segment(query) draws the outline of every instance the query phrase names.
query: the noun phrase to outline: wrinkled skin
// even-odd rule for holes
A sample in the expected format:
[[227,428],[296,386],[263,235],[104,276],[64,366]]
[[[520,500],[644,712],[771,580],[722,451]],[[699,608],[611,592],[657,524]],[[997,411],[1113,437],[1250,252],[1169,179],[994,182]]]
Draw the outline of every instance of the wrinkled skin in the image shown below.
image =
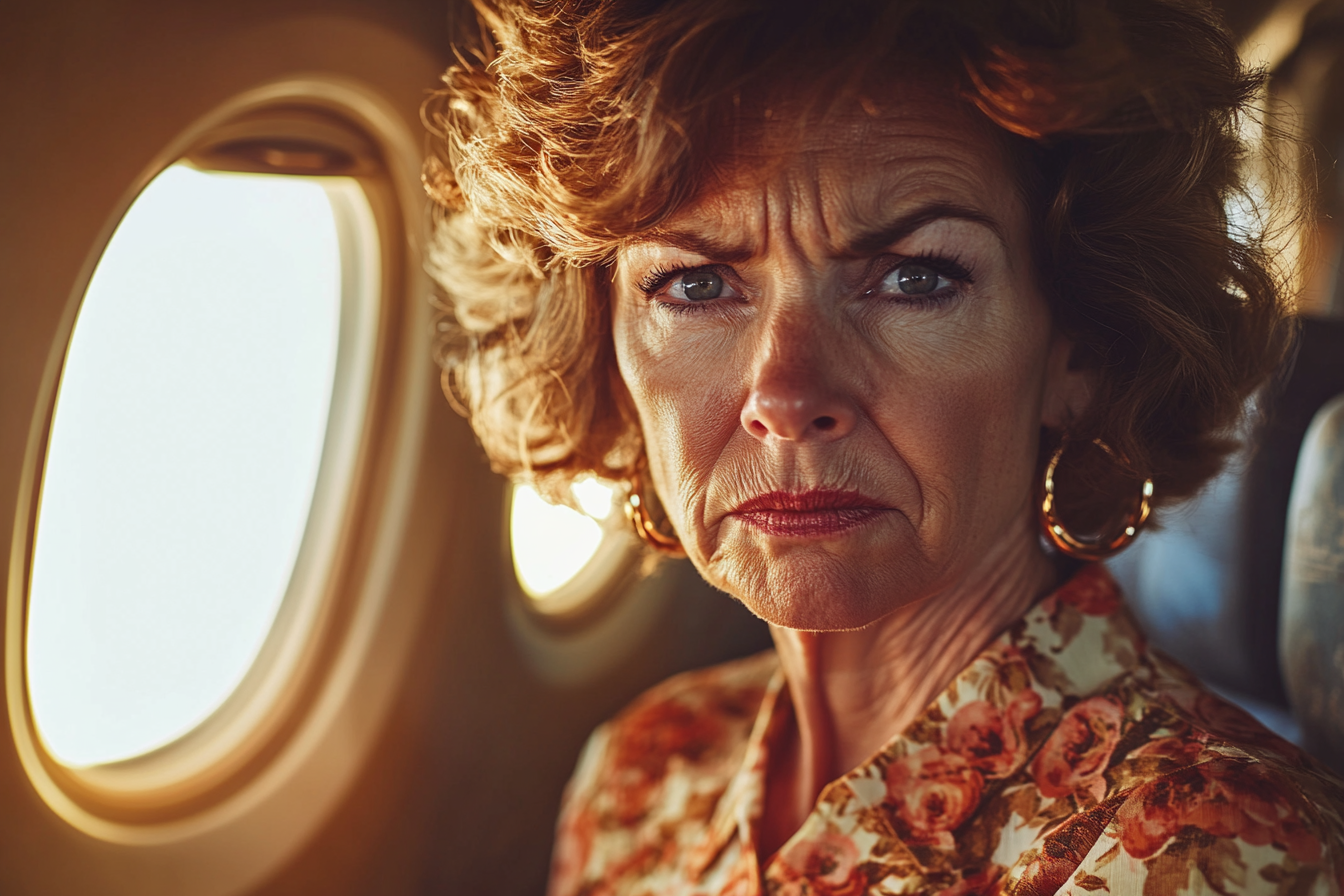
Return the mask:
[[[1068,364],[1072,344],[1055,329],[1032,268],[1028,217],[1002,143],[975,111],[932,88],[907,87],[885,93],[875,116],[849,105],[800,130],[788,113],[747,129],[716,180],[660,228],[620,250],[614,279],[613,318],[618,364],[640,415],[653,483],[691,559],[705,577],[777,627],[809,631],[857,630],[933,595],[949,596],[1007,579],[1047,588],[1053,575],[1035,536],[1033,499],[1040,426],[1060,426],[1087,397],[1086,378]],[[828,488],[848,493],[859,522],[823,513],[818,526],[772,527],[769,517],[734,511],[757,496]],[[722,285],[703,279],[706,265]]]

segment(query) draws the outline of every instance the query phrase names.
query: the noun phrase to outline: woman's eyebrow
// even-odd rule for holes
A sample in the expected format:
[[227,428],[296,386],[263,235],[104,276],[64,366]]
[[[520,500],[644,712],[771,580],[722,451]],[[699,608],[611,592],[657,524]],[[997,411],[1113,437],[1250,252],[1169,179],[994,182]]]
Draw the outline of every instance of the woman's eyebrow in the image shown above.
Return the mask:
[[[963,220],[978,224],[990,230],[1006,251],[1007,243],[1001,224],[989,214],[972,207],[950,202],[934,202],[916,207],[874,228],[862,231],[840,248],[840,255],[865,256],[878,252],[935,221],[947,219]],[[750,243],[733,242],[691,232],[671,229],[655,229],[630,242],[627,246],[666,246],[727,263],[736,263],[748,260],[756,254],[756,247]]]
[[[1008,242],[1001,224],[992,216],[972,207],[946,201],[939,201],[920,206],[870,230],[862,231],[840,248],[840,255],[872,255],[937,220],[953,219],[968,220],[988,229],[1007,251]],[[627,246],[667,246],[721,262],[734,263],[746,261],[755,255],[754,244],[734,242],[688,231],[657,228],[629,242]]]
[[860,232],[843,247],[843,254],[864,256],[878,252],[895,243],[933,222],[946,219],[966,220],[983,226],[992,232],[1003,247],[1007,250],[1007,243],[1002,226],[996,219],[982,211],[971,207],[948,202],[935,202],[912,209],[889,221],[870,230]]
[[669,247],[726,263],[738,263],[749,259],[756,254],[754,245],[741,242],[731,242],[690,232],[666,229],[655,229],[644,234],[629,243],[627,247],[640,246],[660,246]]

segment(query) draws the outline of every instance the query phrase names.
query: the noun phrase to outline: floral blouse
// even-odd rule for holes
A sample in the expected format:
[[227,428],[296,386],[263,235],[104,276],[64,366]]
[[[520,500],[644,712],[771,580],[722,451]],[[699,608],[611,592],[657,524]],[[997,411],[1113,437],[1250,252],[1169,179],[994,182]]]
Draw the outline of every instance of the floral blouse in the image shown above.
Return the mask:
[[702,896],[913,894],[1168,894],[1187,893],[1340,894],[1344,886],[1344,782],[1240,711],[1204,690],[1186,670],[1147,650],[1107,571],[1096,565],[1085,568],[987,647],[906,730],[865,763],[828,785],[798,832],[762,865],[755,849],[768,753],[787,720],[787,689],[774,652],[674,678],[648,692],[592,736],[566,792],[552,869],[551,896],[669,894]]

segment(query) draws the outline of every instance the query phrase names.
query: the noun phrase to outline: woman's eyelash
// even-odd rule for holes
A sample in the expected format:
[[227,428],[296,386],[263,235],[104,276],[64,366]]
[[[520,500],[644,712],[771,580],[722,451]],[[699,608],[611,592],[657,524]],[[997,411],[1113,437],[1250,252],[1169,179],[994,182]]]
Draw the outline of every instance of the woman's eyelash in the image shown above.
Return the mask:
[[[885,258],[878,280],[884,279],[903,266],[919,266],[926,267],[942,277],[968,284],[975,282],[973,274],[960,259],[952,255],[929,255]],[[637,288],[647,296],[652,297],[660,293],[676,278],[697,271],[710,270],[723,275],[719,265],[671,266],[656,265],[643,275],[637,283]],[[685,305],[681,303],[666,303],[680,310],[688,310],[701,304]]]
[[[961,296],[964,289],[975,281],[967,265],[954,256],[927,254],[922,256],[885,257],[877,261],[879,265],[869,281],[871,285],[863,294],[867,297],[879,298],[906,308],[921,309],[943,307]],[[909,289],[901,271],[910,271]],[[926,285],[930,274],[936,280],[932,286]],[[922,268],[923,274],[915,273]]]
[[715,305],[711,302],[674,302],[660,301],[656,303],[660,310],[667,313],[682,315],[687,314],[700,314],[712,310]]
[[637,285],[640,291],[648,295],[652,295],[662,290],[675,274],[683,272],[685,268],[672,268],[659,265],[650,269],[639,281]]
[[907,256],[886,259],[881,276],[885,277],[905,266],[920,266],[925,267],[946,278],[967,283],[974,283],[974,275],[961,260],[951,255],[925,255],[921,256]]
[[637,288],[647,296],[652,296],[658,294],[672,281],[679,276],[696,271],[709,270],[724,276],[719,265],[706,265],[665,267],[657,264],[647,272],[637,283]]

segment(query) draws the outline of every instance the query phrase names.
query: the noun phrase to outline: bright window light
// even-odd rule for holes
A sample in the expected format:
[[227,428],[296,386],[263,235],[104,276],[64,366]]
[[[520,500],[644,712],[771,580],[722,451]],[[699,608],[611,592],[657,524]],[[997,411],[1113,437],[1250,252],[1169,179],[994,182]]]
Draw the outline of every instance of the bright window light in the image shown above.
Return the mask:
[[608,483],[590,478],[576,483],[571,490],[582,513],[567,506],[550,504],[528,485],[514,486],[510,522],[511,544],[516,574],[525,592],[533,598],[543,598],[555,592],[574,578],[596,554],[606,534],[604,523],[608,523],[614,512],[614,487]]
[[614,489],[612,485],[593,478],[579,480],[571,487],[571,491],[583,513],[598,521],[606,520],[613,512]]
[[333,388],[341,297],[340,252],[333,210],[321,181],[293,177],[205,173],[180,165],[166,169],[135,199],[97,266],[79,313],[61,380],[44,473],[29,604],[27,670],[34,721],[49,752],[69,766],[87,766],[133,757],[173,741],[200,723],[230,695],[253,662],[286,593],[313,497]]

